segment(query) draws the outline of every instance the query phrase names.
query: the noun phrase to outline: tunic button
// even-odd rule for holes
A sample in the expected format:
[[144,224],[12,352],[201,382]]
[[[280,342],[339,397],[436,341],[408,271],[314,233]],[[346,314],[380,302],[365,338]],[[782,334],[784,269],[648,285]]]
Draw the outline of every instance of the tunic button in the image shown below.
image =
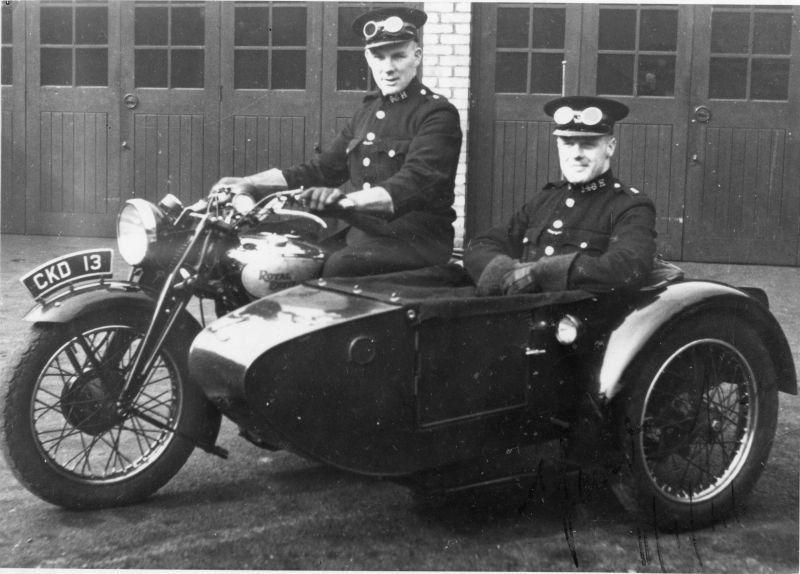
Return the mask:
[[554,247],[551,246],[547,246],[544,251],[545,255],[549,256],[553,255],[555,251]]
[[561,220],[555,220],[552,225],[556,229],[561,229],[563,226],[563,221]]
[[364,190],[369,190],[371,187],[371,183],[367,182],[364,182],[362,187],[363,187]]
[[376,112],[376,116],[378,119],[382,119],[385,118],[386,114],[387,113],[383,110],[379,110]]
[[368,141],[373,141],[375,138],[375,134],[372,132],[370,132],[366,134],[366,137]]
[[583,242],[580,244],[580,248],[582,249],[586,249],[588,247],[588,243],[587,242]]
[[421,89],[420,92],[421,95],[426,95],[427,93],[428,92],[424,89]]
[[396,153],[394,149],[392,149],[388,151],[388,156],[391,158],[395,157]]
[[370,158],[366,157],[362,159],[362,165],[365,167],[369,166],[371,162]]
[[566,202],[566,206],[571,208],[572,207],[575,205],[575,201],[574,198],[567,198],[565,204]]

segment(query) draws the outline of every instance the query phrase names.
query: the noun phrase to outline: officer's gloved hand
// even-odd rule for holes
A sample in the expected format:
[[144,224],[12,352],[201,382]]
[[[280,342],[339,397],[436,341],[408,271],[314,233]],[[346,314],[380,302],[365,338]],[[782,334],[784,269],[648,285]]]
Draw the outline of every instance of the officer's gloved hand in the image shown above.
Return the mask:
[[249,178],[243,177],[235,177],[230,176],[222,178],[211,187],[211,196],[221,196],[227,194],[234,195],[238,193],[253,193],[255,188]]
[[513,270],[518,261],[511,259],[509,256],[500,254],[496,256],[485,266],[476,282],[476,294],[479,296],[497,296],[503,294],[503,281],[505,276]]
[[311,187],[304,190],[295,197],[304,204],[307,208],[313,211],[324,211],[336,207],[342,207],[338,205],[346,196],[342,191],[337,188],[321,187]]
[[537,281],[537,274],[538,262],[528,262],[526,263],[515,263],[513,270],[509,271],[503,278],[503,292],[510,295],[522,293],[534,293],[540,290],[540,286]]

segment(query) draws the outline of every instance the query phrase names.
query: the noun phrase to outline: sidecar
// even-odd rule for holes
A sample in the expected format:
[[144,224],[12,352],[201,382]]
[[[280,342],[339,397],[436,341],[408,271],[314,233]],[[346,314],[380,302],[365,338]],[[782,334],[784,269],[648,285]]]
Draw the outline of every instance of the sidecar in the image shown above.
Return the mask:
[[769,311],[765,292],[694,279],[664,282],[635,291],[600,294],[578,291],[483,298],[475,296],[460,267],[450,265],[420,271],[357,279],[315,280],[263,298],[211,323],[193,341],[189,363],[191,376],[220,410],[239,425],[243,435],[263,447],[287,450],[349,471],[453,489],[502,480],[503,476],[480,473],[459,475],[442,471],[502,459],[503,454],[555,439],[565,446],[564,458],[578,465],[600,465],[610,472],[615,493],[626,508],[644,515],[665,528],[696,526],[722,519],[753,486],[768,456],[777,423],[778,391],[797,394],[795,367],[785,336]]

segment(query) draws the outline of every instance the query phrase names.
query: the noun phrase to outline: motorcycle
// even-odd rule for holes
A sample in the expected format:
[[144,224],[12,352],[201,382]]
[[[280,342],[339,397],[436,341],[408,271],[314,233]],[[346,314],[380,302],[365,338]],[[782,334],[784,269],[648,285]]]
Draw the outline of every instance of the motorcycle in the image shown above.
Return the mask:
[[[2,374],[2,448],[10,469],[27,489],[47,502],[71,509],[101,508],[138,502],[153,494],[175,475],[196,447],[224,458],[228,452],[216,443],[222,414],[234,422],[245,439],[268,450],[283,449],[351,472],[391,478],[427,495],[437,496],[529,480],[537,464],[520,454],[533,445],[560,444],[562,463],[608,470],[613,491],[626,509],[665,529],[700,527],[729,516],[756,483],[768,458],[777,423],[778,391],[797,394],[796,372],[788,344],[762,290],[673,276],[653,281],[640,290],[597,294],[585,290],[480,298],[457,262],[421,270],[357,278],[320,278],[327,251],[320,234],[327,222],[296,205],[296,190],[274,192],[258,201],[248,194],[215,193],[188,207],[169,194],[156,205],[139,198],[126,201],[117,218],[118,251],[132,269],[128,280],[112,279],[110,248],[81,251],[44,263],[21,278],[37,303],[25,317],[32,325]],[[188,307],[192,300],[212,300],[217,318],[211,321]]]

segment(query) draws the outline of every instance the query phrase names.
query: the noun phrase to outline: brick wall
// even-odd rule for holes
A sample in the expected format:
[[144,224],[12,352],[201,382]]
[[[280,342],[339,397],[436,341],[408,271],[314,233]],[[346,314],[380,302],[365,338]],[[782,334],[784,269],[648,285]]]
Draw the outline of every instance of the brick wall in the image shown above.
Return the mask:
[[464,139],[456,179],[456,191],[455,207],[458,217],[454,224],[456,235],[456,247],[463,247],[467,160],[468,155],[467,144],[470,79],[470,40],[472,11],[471,2],[424,2],[424,9],[429,18],[423,29],[424,52],[423,71],[423,82],[433,90],[448,98],[459,111]]

